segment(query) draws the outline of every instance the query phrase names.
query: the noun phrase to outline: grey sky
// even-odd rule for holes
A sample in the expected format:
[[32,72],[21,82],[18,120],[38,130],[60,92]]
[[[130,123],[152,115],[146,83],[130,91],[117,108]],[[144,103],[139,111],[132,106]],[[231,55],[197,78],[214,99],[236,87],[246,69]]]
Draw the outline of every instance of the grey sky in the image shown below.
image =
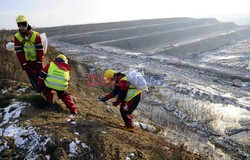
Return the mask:
[[30,1],[26,0],[14,0],[4,1],[2,0],[0,8],[0,28],[12,29],[16,28],[15,18],[20,14],[27,16],[29,23],[33,26],[41,27],[65,25],[94,23],[116,21],[157,18],[178,17],[201,17],[205,16],[210,17],[217,15],[236,15],[234,14],[249,12],[250,4],[249,0],[239,0],[235,1],[221,0],[190,0],[186,1],[182,0],[120,0],[41,0],[43,1],[34,0]]

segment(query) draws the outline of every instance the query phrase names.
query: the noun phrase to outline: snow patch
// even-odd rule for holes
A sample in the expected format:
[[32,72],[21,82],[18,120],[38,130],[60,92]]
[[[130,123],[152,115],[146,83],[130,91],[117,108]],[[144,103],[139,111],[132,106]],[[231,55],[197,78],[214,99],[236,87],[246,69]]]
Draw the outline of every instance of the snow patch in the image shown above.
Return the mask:
[[45,146],[48,142],[49,141],[52,139],[50,137],[46,139],[45,142],[41,143],[41,147],[43,151],[47,151],[47,148]]
[[108,57],[104,56],[96,56],[101,59],[106,59]]
[[14,142],[17,147],[20,148],[24,149],[28,149],[28,152],[32,152],[37,149],[41,149],[41,151],[44,147],[44,146],[50,138],[44,140],[46,141],[44,143],[42,139],[42,136],[37,134],[34,127],[26,127],[26,128],[18,126],[17,124],[11,124],[11,125],[7,127],[4,131],[3,135],[5,136],[12,137],[14,138]]
[[10,88],[6,89],[5,90],[3,89],[1,90],[2,94],[6,94],[12,90],[13,89]]
[[25,93],[26,91],[29,87],[25,86],[23,86],[17,90],[18,92]]
[[91,148],[84,143],[81,143],[80,140],[79,141],[76,137],[74,142],[73,140],[69,145],[69,157],[74,157],[78,155],[80,151],[80,147],[79,149],[78,146],[80,143],[82,147],[84,149],[89,149]]
[[75,135],[79,136],[79,133],[78,132],[74,132]]
[[81,50],[79,49],[69,49],[68,51],[72,53],[70,54],[76,54],[81,53]]
[[222,33],[220,34],[221,36],[224,35],[228,35],[236,32],[238,30],[230,30],[232,31]]
[[134,153],[130,153],[129,156],[134,157],[136,155]]
[[9,136],[14,138],[14,142],[17,147],[20,148],[27,150],[27,153],[30,153],[24,158],[26,159],[30,159],[35,158],[36,154],[33,152],[36,150],[43,150],[44,146],[48,140],[47,138],[44,143],[43,140],[42,136],[37,134],[35,130],[35,128],[31,127],[26,128],[20,127],[15,124],[11,124],[8,128],[7,127],[3,134],[5,136]]
[[69,145],[69,153],[70,151],[69,157],[73,157],[76,156],[78,152],[77,153],[78,149],[77,145],[73,140]]
[[76,123],[76,121],[71,121],[71,124],[75,125]]
[[232,98],[234,97],[234,95],[230,93],[226,93],[221,96],[225,97]]
[[80,139],[79,141],[76,137],[75,139],[75,143],[78,144],[80,144]]
[[8,144],[7,146],[7,141],[1,139],[0,142],[0,152],[4,150],[5,149],[9,148]]
[[81,146],[85,149],[90,149],[90,147],[84,143],[81,143]]
[[46,155],[45,158],[46,156],[46,160],[50,160],[50,155]]
[[69,117],[70,119],[74,119],[76,117],[74,115],[70,115]]
[[212,59],[217,60],[225,60],[238,58],[241,56],[228,56],[222,55],[224,56],[213,56]]
[[238,98],[238,102],[243,105],[250,106],[250,97],[241,97],[243,98]]
[[140,127],[142,129],[149,132],[155,132],[156,130],[157,129],[153,126],[148,124],[138,122],[134,122],[134,126]]
[[144,63],[141,63],[137,64],[132,64],[128,66],[131,68],[140,68],[138,69],[142,68],[145,68],[145,64]]
[[[51,138],[46,138],[40,135],[36,132],[34,127],[32,127],[27,124],[26,123],[26,127],[21,126],[17,124],[18,120],[13,120],[15,119],[19,117],[20,117],[22,109],[29,105],[30,104],[19,102],[15,102],[17,101],[13,100],[13,104],[9,105],[8,107],[4,108],[4,113],[3,121],[0,125],[0,132],[2,136],[11,137],[14,139],[14,144],[19,148],[24,149],[28,153],[24,159],[26,160],[35,159],[38,157],[36,154],[37,151],[42,151],[45,145],[48,141]],[[1,143],[0,141],[0,147],[1,149],[5,147],[6,147],[6,143]],[[3,125],[5,126],[3,129]]]
[[143,53],[135,52],[127,52],[124,54],[129,55],[137,55],[135,56],[140,55]]
[[0,125],[0,126],[4,126],[2,125],[9,123],[10,120],[16,118],[20,117],[21,112],[24,107],[25,109],[26,104],[27,105],[26,103],[16,102],[15,103],[5,108],[3,112],[5,113],[3,118],[3,122]]
[[245,69],[250,70],[250,63],[249,61],[248,67]]

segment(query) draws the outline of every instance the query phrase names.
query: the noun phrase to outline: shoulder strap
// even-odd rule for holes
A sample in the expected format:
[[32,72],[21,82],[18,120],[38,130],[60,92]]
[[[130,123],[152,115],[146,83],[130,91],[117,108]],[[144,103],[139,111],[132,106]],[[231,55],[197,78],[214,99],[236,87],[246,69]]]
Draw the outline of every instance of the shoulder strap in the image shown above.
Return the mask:
[[[131,84],[131,82],[129,82],[130,84],[129,89],[138,89],[136,87]],[[125,77],[121,78],[121,80],[128,81],[128,80],[127,76],[123,76]]]
[[20,32],[17,32],[15,35],[15,36],[22,45],[24,45],[24,44],[26,41],[23,36]]
[[32,30],[28,37],[30,42],[33,42],[31,43],[35,44],[36,38],[38,34],[39,33]]

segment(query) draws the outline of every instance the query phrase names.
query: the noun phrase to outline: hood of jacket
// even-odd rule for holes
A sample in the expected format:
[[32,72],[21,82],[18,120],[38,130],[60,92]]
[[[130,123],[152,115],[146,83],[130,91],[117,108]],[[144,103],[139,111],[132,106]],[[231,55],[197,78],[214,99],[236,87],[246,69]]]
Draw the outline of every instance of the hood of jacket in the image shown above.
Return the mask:
[[62,61],[63,62],[59,62],[55,60],[53,62],[61,69],[65,71],[69,71],[70,70],[70,66]]

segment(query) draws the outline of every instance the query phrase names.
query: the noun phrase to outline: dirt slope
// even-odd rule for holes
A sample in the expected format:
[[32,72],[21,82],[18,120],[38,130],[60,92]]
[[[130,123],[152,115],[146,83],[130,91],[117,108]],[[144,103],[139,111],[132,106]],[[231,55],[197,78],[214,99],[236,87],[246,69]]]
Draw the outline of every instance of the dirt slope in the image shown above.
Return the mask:
[[[93,73],[101,74],[103,72],[84,61],[80,64],[73,60],[68,61],[72,65],[71,78],[71,83],[69,90],[75,101],[79,110],[79,114],[74,117],[70,116],[63,103],[56,98],[57,103],[53,107],[48,106],[43,98],[32,90],[24,73],[21,69],[14,52],[10,52],[6,51],[4,44],[14,38],[2,32],[0,42],[0,67],[0,90],[12,88],[7,94],[0,93],[0,112],[2,112],[4,107],[12,97],[32,104],[24,109],[19,120],[19,125],[24,125],[28,122],[35,127],[37,132],[43,135],[49,134],[52,140],[46,145],[47,149],[46,153],[52,159],[102,159],[112,160],[129,158],[132,159],[149,159],[153,160],[168,159],[206,159],[201,156],[187,152],[182,146],[176,146],[167,142],[155,133],[150,133],[137,127],[133,134],[120,128],[122,122],[118,108],[113,107],[109,104],[105,104],[97,101],[97,97],[103,94],[108,90],[101,87],[91,87],[86,85],[86,74]],[[11,137],[4,137],[0,135],[1,139],[7,140],[10,147],[0,152],[0,159],[22,159],[20,155],[22,151],[16,148]],[[75,157],[69,157],[69,144],[77,138],[89,146],[85,149],[81,150]],[[45,57],[46,62],[60,53],[50,46]],[[26,91],[20,94],[17,89],[24,86],[30,87]],[[45,159],[44,153],[41,152],[37,159]]]

